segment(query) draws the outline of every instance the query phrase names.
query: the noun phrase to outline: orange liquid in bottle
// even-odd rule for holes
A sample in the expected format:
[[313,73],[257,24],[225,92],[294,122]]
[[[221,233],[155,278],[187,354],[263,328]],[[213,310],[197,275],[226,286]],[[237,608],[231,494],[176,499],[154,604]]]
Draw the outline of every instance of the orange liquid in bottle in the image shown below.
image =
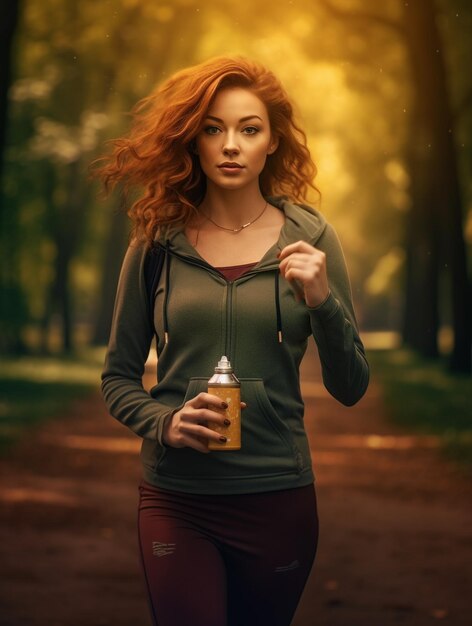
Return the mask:
[[222,426],[214,424],[209,424],[208,428],[226,437],[227,439],[226,443],[211,441],[207,442],[209,450],[239,450],[241,447],[241,420],[240,397],[240,386],[234,386],[216,385],[214,386],[208,386],[208,393],[216,396],[220,398],[228,404],[228,409],[217,409],[217,411],[224,415],[232,423],[228,426]]

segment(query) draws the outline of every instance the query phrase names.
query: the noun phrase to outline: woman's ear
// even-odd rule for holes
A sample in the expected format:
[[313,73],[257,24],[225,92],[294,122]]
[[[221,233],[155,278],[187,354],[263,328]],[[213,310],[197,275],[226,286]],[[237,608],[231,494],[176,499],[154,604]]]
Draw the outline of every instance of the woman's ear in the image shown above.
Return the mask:
[[267,153],[269,154],[273,154],[276,150],[279,144],[279,140],[278,137],[273,137],[271,142]]

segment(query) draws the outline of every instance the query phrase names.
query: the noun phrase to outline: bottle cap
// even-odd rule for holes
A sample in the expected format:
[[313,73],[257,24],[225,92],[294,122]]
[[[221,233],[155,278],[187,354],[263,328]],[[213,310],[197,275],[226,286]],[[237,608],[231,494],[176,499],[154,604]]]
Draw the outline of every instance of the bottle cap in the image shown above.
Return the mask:
[[218,363],[217,367],[215,368],[215,372],[220,373],[232,372],[233,370],[230,362],[226,356],[222,356]]

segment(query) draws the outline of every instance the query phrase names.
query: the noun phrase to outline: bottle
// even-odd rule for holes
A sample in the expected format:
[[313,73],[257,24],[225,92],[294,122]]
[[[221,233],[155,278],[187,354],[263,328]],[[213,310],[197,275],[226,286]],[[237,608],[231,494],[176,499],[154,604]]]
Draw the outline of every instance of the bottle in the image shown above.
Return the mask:
[[208,446],[209,450],[239,450],[241,447],[241,422],[240,383],[234,374],[230,363],[226,356],[222,356],[215,369],[215,373],[210,379],[208,383],[208,393],[217,396],[228,404],[228,409],[217,409],[217,411],[225,415],[232,423],[228,426],[223,426],[211,424],[208,427],[226,437],[227,441],[224,443],[213,441],[209,441]]

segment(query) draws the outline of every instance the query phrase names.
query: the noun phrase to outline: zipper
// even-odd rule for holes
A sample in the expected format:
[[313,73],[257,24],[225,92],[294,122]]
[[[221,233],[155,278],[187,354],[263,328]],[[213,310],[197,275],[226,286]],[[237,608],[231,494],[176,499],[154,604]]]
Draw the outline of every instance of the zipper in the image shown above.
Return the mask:
[[[232,353],[232,334],[233,304],[233,291],[235,283],[243,282],[248,279],[262,272],[271,271],[277,267],[277,265],[266,267],[262,269],[253,269],[245,273],[242,277],[238,278],[234,281],[229,281],[216,269],[204,260],[202,260],[189,256],[180,254],[174,251],[170,251],[169,253],[189,264],[195,266],[205,269],[206,271],[219,278],[225,285],[224,303],[226,324],[224,346],[224,353],[230,360],[235,367],[234,356]],[[280,340],[280,331],[279,333],[279,342]]]

